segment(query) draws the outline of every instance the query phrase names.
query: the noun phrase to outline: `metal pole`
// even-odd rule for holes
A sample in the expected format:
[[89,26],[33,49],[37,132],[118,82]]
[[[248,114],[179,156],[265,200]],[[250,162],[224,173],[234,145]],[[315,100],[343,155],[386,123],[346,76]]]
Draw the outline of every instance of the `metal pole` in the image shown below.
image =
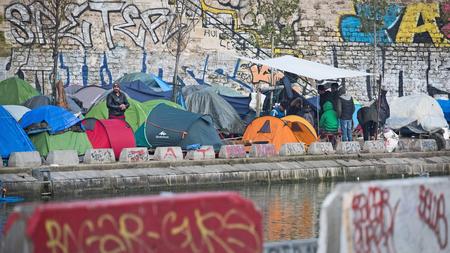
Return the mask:
[[[172,98],[173,102],[177,103],[178,85],[178,73],[179,63],[181,51],[181,26],[181,16],[179,12],[178,4],[178,0],[177,0],[175,5],[176,11],[176,17],[178,20],[178,25],[177,44],[175,66],[173,80],[173,91]],[[183,1],[183,6],[184,4],[184,0]]]
[[[271,33],[271,57],[274,58],[274,26],[274,16],[275,14],[273,10],[272,12],[272,25],[273,29]],[[273,91],[274,90],[270,91],[269,110],[273,109],[272,108],[273,102]],[[276,71],[276,70],[272,68],[271,73],[271,84],[273,88],[275,85],[274,75],[274,71]]]

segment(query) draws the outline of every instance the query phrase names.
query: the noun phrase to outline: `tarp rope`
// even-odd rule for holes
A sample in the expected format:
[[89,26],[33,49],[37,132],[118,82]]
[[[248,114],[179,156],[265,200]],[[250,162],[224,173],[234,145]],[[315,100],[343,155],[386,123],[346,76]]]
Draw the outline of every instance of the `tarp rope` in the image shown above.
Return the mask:
[[181,137],[183,140],[188,133],[185,131],[181,131],[169,128],[166,128],[158,125],[149,121],[146,121],[150,124],[158,128],[171,131],[176,133],[180,133],[181,135]]

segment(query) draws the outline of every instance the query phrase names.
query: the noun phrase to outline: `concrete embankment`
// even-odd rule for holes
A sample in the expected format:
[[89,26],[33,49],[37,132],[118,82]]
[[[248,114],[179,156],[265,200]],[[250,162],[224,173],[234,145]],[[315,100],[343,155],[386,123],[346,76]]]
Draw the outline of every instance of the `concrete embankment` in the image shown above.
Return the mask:
[[0,169],[0,179],[11,194],[38,194],[49,192],[56,194],[73,193],[84,191],[110,191],[128,189],[135,190],[172,186],[183,186],[234,183],[271,182],[313,180],[346,180],[380,178],[406,177],[421,175],[450,175],[450,151],[440,151],[438,152],[418,152],[396,153],[341,155],[312,155],[284,157],[256,158],[226,159],[219,159],[204,161],[190,161],[186,160],[169,162],[155,161],[132,163],[118,163],[98,165],[81,164],[76,166],[43,166],[36,168],[21,168],[7,167]]

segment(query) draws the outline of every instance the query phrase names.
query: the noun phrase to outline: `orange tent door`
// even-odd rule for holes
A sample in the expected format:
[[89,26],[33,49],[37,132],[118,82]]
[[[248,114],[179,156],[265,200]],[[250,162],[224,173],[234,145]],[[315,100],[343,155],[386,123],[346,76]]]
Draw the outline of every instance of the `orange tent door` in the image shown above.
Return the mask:
[[260,142],[265,142],[270,143],[274,145],[277,152],[278,152],[283,144],[287,143],[298,142],[296,137],[286,122],[278,118],[270,116],[260,117],[253,120],[251,124],[248,125],[246,130],[243,136],[243,140],[251,143]]
[[294,135],[296,136],[297,142],[302,142],[308,145],[318,140],[318,137],[316,132],[313,126],[305,119],[299,116],[293,115],[288,115],[290,116],[283,117],[282,120],[286,121]]

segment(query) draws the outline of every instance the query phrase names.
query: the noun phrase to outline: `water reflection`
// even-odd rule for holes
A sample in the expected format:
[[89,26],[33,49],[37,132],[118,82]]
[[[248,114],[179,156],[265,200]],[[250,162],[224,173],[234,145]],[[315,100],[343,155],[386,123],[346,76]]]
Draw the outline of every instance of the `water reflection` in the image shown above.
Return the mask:
[[[234,191],[238,192],[243,196],[252,200],[261,210],[263,214],[264,233],[265,241],[291,240],[294,239],[306,239],[318,236],[320,206],[326,196],[336,184],[332,182],[307,182],[305,183],[273,184],[231,185],[219,185],[212,187],[208,187],[165,189],[136,191],[108,192],[89,194],[56,196],[48,201],[62,201],[78,199],[86,199],[110,197],[122,197],[134,195],[151,195],[158,194],[162,191],[182,192],[205,191]],[[12,212],[13,205],[9,204],[1,204],[0,209],[0,232],[2,232],[8,214]],[[41,201],[43,200],[26,197],[26,201]]]

